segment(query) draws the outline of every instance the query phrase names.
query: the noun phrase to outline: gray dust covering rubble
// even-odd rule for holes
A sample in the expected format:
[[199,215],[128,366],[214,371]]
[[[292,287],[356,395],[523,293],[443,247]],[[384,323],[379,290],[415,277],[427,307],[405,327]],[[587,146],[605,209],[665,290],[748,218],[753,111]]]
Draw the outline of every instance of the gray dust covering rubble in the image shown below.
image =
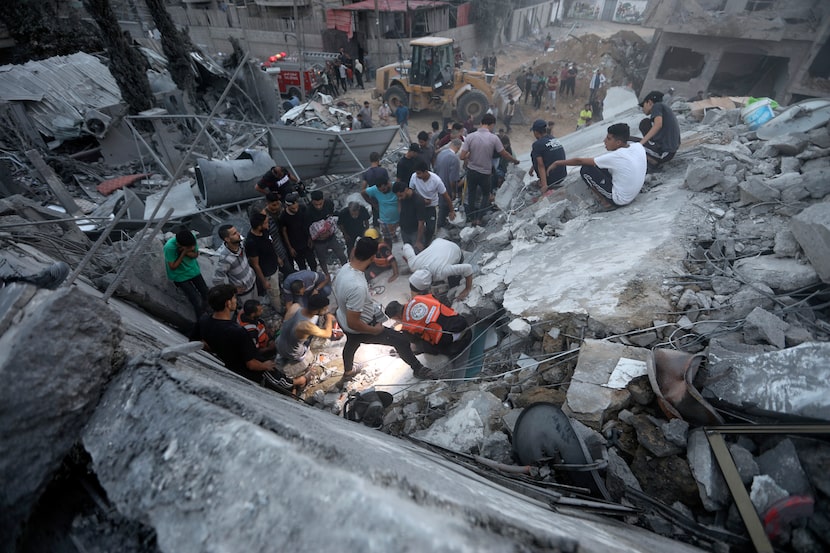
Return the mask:
[[[192,308],[165,277],[161,249],[170,227],[140,235],[135,227],[114,231],[90,259],[82,261],[98,237],[43,206],[54,194],[19,176],[17,194],[0,199],[0,276],[32,274],[56,259],[82,269],[79,279],[53,292],[18,283],[0,288],[0,372],[5,378],[0,413],[3,485],[0,543],[21,545],[20,550],[135,551],[559,551],[564,552],[746,550],[750,540],[715,454],[698,419],[701,409],[730,423],[766,424],[769,431],[724,435],[741,484],[759,517],[781,522],[775,548],[798,553],[830,549],[830,447],[826,437],[830,418],[830,290],[830,133],[827,125],[765,141],[741,122],[740,109],[711,109],[699,119],[686,99],[677,96],[671,104],[681,124],[682,144],[676,158],[652,175],[632,205],[601,212],[575,169],[560,188],[542,195],[528,173],[528,153],[520,152],[481,227],[449,226],[438,234],[459,243],[475,270],[472,293],[452,306],[481,332],[482,356],[459,370],[444,356],[420,357],[440,378],[416,382],[384,346],[360,348],[373,361],[349,386],[352,391],[373,386],[394,394],[379,431],[340,417],[348,393],[322,386],[299,402],[250,383],[230,372],[182,334],[193,320]],[[569,464],[553,446],[535,464],[519,464],[514,438],[530,406],[551,403],[567,422],[584,460]],[[569,158],[599,156],[608,124],[625,121],[635,129],[642,115],[632,90],[615,86],[606,94],[606,120],[561,138]],[[245,235],[247,215],[240,209],[196,218],[203,275],[211,282],[218,224],[231,221]],[[306,184],[324,189],[339,205],[354,195],[358,178],[320,178]],[[406,262],[400,279],[372,287],[375,298],[385,302],[408,295]],[[803,506],[791,522],[774,518],[785,501]],[[331,366],[340,363],[342,341],[324,347]],[[674,365],[655,362],[657,349],[677,351]],[[117,177],[98,166],[86,173],[91,180]],[[145,192],[159,193],[155,175],[140,181]],[[774,432],[784,422],[801,425],[783,435]],[[66,161],[69,174],[82,167]],[[391,169],[397,152],[383,161]]]

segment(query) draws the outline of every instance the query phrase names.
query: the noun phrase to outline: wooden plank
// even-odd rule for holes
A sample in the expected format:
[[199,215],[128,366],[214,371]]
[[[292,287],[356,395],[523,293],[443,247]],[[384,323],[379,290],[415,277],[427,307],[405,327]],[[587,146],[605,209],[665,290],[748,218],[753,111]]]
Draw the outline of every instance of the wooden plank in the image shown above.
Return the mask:
[[62,206],[66,209],[67,213],[73,216],[78,216],[82,215],[82,211],[69,193],[61,180],[49,166],[45,162],[40,154],[37,150],[27,150],[26,156],[47,184]]

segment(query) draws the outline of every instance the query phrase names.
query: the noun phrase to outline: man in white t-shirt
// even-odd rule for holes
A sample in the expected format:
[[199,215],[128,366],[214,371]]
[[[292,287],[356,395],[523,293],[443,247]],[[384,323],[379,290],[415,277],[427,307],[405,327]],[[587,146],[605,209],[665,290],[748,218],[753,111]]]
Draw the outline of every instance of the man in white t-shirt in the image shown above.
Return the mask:
[[463,253],[460,247],[455,243],[445,239],[437,238],[426,248],[416,255],[414,250],[408,243],[403,246],[403,257],[408,266],[413,273],[421,269],[426,269],[431,275],[434,284],[441,281],[446,280],[451,288],[456,286],[460,283],[462,276],[465,280],[465,288],[454,298],[460,300],[467,297],[472,287],[473,266],[463,262]]
[[431,375],[416,358],[405,335],[381,324],[385,317],[379,305],[372,300],[365,275],[365,271],[373,261],[378,248],[378,241],[362,236],[353,247],[350,262],[341,268],[334,283],[334,293],[337,300],[336,318],[346,336],[346,343],[343,350],[344,374],[338,386],[342,388],[345,382],[353,378],[359,371],[354,368],[354,356],[361,344],[382,344],[394,347],[399,357],[411,367],[416,378],[429,378]]
[[646,152],[642,145],[636,142],[629,143],[630,131],[628,124],[620,123],[608,127],[604,144],[608,152],[595,158],[575,158],[554,161],[547,170],[561,166],[582,166],[580,173],[583,179],[596,196],[604,209],[611,209],[631,203],[636,197],[643,186],[647,167]]

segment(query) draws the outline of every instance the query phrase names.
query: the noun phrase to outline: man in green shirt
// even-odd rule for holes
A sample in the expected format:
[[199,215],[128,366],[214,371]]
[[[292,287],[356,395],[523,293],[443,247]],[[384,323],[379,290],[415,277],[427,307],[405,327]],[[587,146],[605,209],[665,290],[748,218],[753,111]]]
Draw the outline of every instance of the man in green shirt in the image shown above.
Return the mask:
[[173,237],[166,242],[163,248],[167,276],[185,295],[195,309],[197,318],[204,313],[207,300],[208,289],[202,276],[198,262],[198,245],[195,237],[190,230],[182,229]]

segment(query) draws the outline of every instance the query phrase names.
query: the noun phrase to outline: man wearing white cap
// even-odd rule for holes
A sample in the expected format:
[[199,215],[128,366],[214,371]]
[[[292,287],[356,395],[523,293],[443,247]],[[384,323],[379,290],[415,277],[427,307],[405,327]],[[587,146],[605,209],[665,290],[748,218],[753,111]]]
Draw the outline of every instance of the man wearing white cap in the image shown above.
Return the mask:
[[[417,255],[411,245],[405,244],[403,248],[404,258],[413,274],[422,269],[429,271],[432,283],[447,280],[450,287],[456,286],[460,281],[461,277],[465,277],[465,289],[455,297],[460,300],[466,298],[471,290],[473,269],[472,265],[463,263],[463,253],[457,244],[442,238],[436,238],[430,245]],[[409,284],[413,285],[411,279]]]

